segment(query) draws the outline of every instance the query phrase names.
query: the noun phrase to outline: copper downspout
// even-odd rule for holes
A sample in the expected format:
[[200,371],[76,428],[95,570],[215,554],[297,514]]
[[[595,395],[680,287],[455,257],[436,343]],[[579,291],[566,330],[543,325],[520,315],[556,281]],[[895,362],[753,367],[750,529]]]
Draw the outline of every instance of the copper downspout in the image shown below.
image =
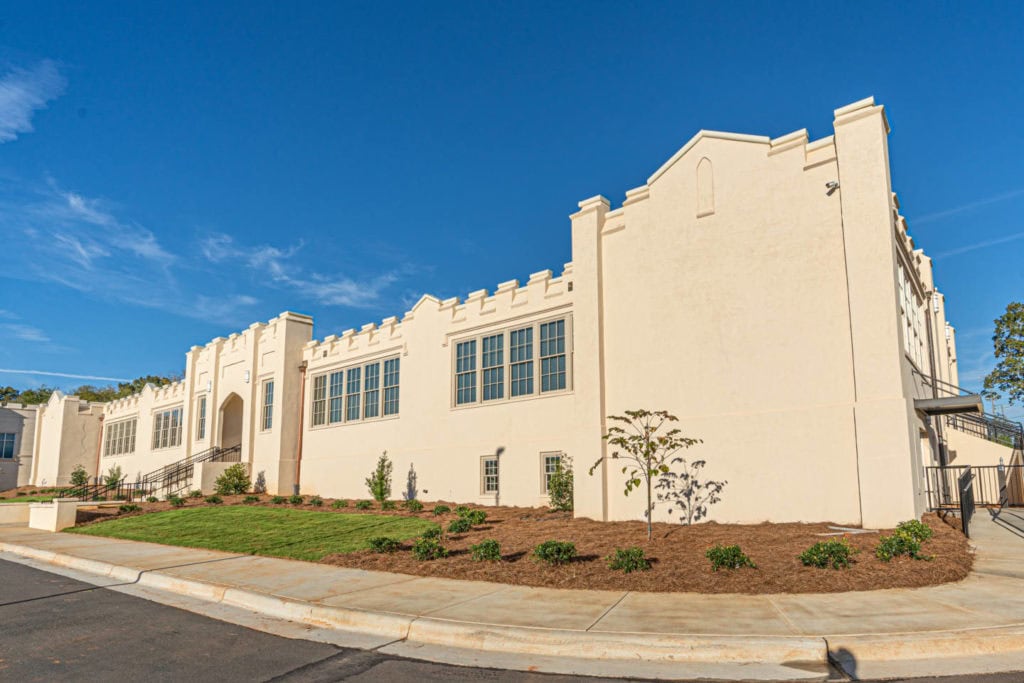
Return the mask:
[[99,418],[100,427],[98,437],[97,447],[96,451],[95,478],[97,484],[101,473],[100,470],[100,466],[102,450],[103,435],[104,431],[103,426],[105,416],[101,415]]
[[307,362],[303,361],[299,366],[301,377],[299,411],[295,480],[294,487],[294,494],[299,496],[300,490],[301,463],[303,443],[305,392]]

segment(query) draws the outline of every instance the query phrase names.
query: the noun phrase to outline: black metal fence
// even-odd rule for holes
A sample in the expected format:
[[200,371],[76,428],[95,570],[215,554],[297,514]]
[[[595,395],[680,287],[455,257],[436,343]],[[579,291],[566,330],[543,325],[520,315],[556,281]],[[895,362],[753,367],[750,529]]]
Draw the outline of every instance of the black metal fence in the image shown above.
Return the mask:
[[1024,437],[1020,423],[1003,419],[990,415],[958,414],[946,416],[946,425],[954,429],[991,441],[1002,444],[1010,448],[1019,449],[1024,448]]
[[971,466],[966,466],[965,471],[959,476],[957,484],[957,489],[959,496],[960,517],[963,532],[965,536],[970,537],[970,523],[974,513],[975,505],[972,470]]
[[972,476],[972,492],[974,504],[982,506],[1024,506],[1024,464],[996,466],[969,466],[925,467],[929,509],[957,509],[960,505],[960,491],[959,480],[969,470]]

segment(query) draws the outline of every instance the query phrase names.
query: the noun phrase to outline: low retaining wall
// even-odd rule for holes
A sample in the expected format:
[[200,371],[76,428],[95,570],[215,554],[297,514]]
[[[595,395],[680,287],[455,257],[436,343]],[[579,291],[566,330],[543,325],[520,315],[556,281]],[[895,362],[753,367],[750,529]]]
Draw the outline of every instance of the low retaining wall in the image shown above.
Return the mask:
[[0,504],[0,524],[20,524],[29,522],[30,508],[31,503],[8,503],[6,504]]

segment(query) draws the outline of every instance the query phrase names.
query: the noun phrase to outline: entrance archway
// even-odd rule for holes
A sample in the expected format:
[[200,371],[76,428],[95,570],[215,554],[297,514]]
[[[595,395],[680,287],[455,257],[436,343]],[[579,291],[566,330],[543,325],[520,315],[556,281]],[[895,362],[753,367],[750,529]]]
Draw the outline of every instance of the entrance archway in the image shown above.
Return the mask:
[[227,448],[241,445],[243,429],[243,400],[236,394],[232,393],[223,402],[220,409],[220,447]]

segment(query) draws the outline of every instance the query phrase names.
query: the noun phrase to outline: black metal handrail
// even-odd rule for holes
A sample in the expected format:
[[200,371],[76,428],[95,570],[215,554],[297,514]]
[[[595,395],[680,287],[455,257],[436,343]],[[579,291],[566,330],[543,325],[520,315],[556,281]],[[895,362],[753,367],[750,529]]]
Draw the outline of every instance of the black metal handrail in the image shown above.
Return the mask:
[[176,462],[168,464],[141,477],[139,484],[143,489],[147,489],[151,491],[150,495],[161,494],[168,496],[176,494],[189,487],[192,483],[195,465],[206,462],[241,462],[241,449],[240,444],[226,448],[214,447]]
[[960,506],[960,495],[959,478],[970,468],[973,481],[972,493],[975,505],[992,507],[1015,506],[1024,506],[1024,463],[998,466],[930,466],[925,468],[929,510],[955,509]]
[[1019,423],[992,415],[964,413],[960,414],[947,415],[945,421],[948,427],[1015,449],[1024,449],[1024,427]]

